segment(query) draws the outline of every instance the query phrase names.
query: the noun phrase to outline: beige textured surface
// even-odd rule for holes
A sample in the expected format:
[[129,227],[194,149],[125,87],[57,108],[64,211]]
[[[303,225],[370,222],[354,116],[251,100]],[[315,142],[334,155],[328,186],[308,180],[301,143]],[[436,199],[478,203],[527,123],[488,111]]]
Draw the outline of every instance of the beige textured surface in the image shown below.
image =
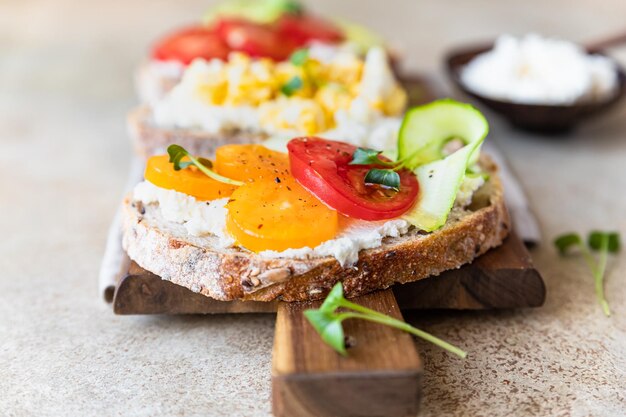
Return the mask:
[[[0,414],[11,416],[47,415],[90,416],[123,415],[221,415],[268,416],[273,322],[272,316],[160,317],[115,317],[99,299],[95,283],[106,230],[126,179],[130,148],[125,134],[124,113],[134,105],[130,74],[148,40],[173,23],[193,20],[209,1],[111,1],[103,2],[4,0],[0,3],[0,170],[0,304]],[[534,251],[535,261],[545,276],[549,292],[546,307],[536,311],[461,313],[430,313],[410,316],[413,323],[466,348],[471,356],[464,363],[418,341],[426,365],[425,392],[422,415],[618,416],[624,414],[626,377],[626,255],[611,262],[607,290],[615,316],[604,319],[595,301],[591,279],[579,259],[559,259],[548,243]],[[626,236],[626,106],[607,117],[586,125],[572,137],[554,140],[527,137],[495,122],[492,138],[500,143],[528,190],[547,237],[572,228],[583,231],[593,227],[619,228]],[[319,10],[335,12],[374,26],[404,48],[410,68],[432,71],[438,68],[442,52],[454,43],[490,37],[499,32],[536,30],[584,41],[623,28],[626,5],[623,1],[500,1],[432,2],[322,1],[314,3]]]

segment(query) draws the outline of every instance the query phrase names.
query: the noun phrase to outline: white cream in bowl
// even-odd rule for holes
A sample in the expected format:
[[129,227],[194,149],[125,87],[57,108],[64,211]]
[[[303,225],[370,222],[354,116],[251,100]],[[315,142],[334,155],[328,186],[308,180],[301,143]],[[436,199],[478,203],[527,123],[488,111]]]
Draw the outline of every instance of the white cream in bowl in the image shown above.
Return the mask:
[[605,56],[588,54],[583,48],[573,43],[557,39],[545,38],[535,34],[530,34],[520,38],[504,35],[497,39],[493,49],[477,56],[461,70],[461,82],[470,90],[480,95],[494,99],[525,104],[569,105],[584,101],[603,101],[614,95],[618,87],[617,68],[613,61]]

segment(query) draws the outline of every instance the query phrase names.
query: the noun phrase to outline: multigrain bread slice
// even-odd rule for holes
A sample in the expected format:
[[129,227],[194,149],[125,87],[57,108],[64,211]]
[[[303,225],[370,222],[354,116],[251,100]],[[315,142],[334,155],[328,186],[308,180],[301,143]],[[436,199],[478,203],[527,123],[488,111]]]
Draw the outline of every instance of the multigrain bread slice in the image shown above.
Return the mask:
[[220,249],[216,246],[217,238],[210,236],[200,238],[188,235],[182,225],[165,221],[161,216],[157,205],[136,203],[129,197],[124,202],[124,222],[123,245],[131,259],[145,269],[165,279],[217,300],[302,301],[323,298],[336,282],[342,281],[347,297],[354,297],[398,283],[410,282],[438,275],[444,271],[458,268],[502,243],[509,231],[509,218],[504,202],[502,185],[497,174],[497,167],[488,158],[482,157],[481,164],[484,170],[490,174],[488,181],[474,194],[471,204],[466,208],[454,208],[444,227],[430,234],[413,229],[398,238],[385,238],[381,246],[360,251],[358,263],[344,268],[332,257],[304,259],[283,258],[269,259],[243,249],[235,248]]
[[127,119],[129,134],[132,140],[136,153],[145,158],[152,156],[166,153],[167,147],[173,144],[177,144],[183,147],[192,154],[201,155],[213,155],[219,146],[230,144],[259,143],[268,137],[264,134],[238,129],[223,130],[215,135],[199,129],[178,128],[174,127],[168,128],[160,127],[155,124],[152,110],[149,105],[143,105],[130,112]]

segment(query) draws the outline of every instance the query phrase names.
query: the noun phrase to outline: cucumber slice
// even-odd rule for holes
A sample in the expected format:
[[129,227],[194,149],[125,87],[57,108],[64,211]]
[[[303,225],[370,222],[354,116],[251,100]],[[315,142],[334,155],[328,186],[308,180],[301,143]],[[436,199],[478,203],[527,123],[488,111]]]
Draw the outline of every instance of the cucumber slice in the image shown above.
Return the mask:
[[448,215],[454,204],[460,186],[463,181],[470,157],[482,141],[464,147],[447,157],[421,166],[414,170],[419,183],[418,199],[415,206],[402,217],[423,231],[430,232],[438,229],[446,223]]
[[[430,232],[436,230],[445,224],[449,213],[453,206],[460,186],[469,167],[477,161],[482,143],[488,132],[488,125],[483,115],[476,109],[470,105],[447,99],[438,101],[410,110],[406,115],[401,128],[398,142],[399,160],[404,160],[406,165],[414,170],[420,186],[417,203],[403,218],[423,231]],[[442,148],[450,138],[459,138],[467,145],[446,157],[442,158]]]
[[[412,169],[421,165],[443,158],[442,148],[450,140],[456,138],[461,139],[466,145],[484,139],[488,132],[488,124],[481,112],[471,105],[450,99],[441,99],[428,104],[410,109],[405,116],[399,132],[398,145],[398,160],[405,160],[405,165]],[[479,153],[478,147],[470,157],[470,164],[476,163]]]
[[349,42],[356,46],[358,53],[366,54],[369,49],[377,46],[384,47],[384,41],[382,37],[364,26],[342,19],[336,19],[335,22],[343,31],[348,42]]
[[204,19],[205,25],[210,23],[220,16],[242,18],[260,23],[271,23],[278,19],[283,13],[290,12],[295,12],[301,10],[302,6],[296,0],[229,0],[216,7],[204,15]]

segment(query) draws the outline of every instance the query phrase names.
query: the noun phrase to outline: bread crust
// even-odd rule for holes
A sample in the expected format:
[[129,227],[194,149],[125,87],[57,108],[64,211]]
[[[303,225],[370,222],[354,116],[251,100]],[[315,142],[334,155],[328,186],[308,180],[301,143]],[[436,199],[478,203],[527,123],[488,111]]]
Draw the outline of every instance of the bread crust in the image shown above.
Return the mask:
[[124,203],[124,222],[123,245],[129,256],[143,268],[167,280],[212,298],[225,301],[238,300],[271,301],[277,299],[290,302],[323,299],[335,283],[342,281],[346,297],[355,297],[399,283],[411,282],[437,275],[444,271],[458,268],[502,243],[510,228],[509,216],[504,203],[502,186],[494,164],[484,158],[482,164],[491,175],[489,180],[475,196],[482,196],[483,202],[473,202],[470,210],[452,212],[445,227],[428,235],[413,229],[399,238],[385,238],[381,247],[363,250],[359,254],[359,260],[354,266],[342,267],[334,257],[303,259],[269,259],[239,248],[221,249],[209,246],[185,234],[183,226],[169,230],[170,225],[160,225],[154,215],[155,207],[143,207],[127,198]]
[[268,137],[256,132],[249,132],[242,130],[230,130],[221,132],[217,134],[211,134],[199,129],[178,128],[174,127],[170,128],[159,127],[155,125],[152,111],[149,105],[143,105],[129,112],[127,119],[128,130],[136,153],[146,159],[151,156],[166,153],[167,147],[172,144],[177,144],[183,147],[193,154],[211,156],[219,146],[240,143],[259,143]]

